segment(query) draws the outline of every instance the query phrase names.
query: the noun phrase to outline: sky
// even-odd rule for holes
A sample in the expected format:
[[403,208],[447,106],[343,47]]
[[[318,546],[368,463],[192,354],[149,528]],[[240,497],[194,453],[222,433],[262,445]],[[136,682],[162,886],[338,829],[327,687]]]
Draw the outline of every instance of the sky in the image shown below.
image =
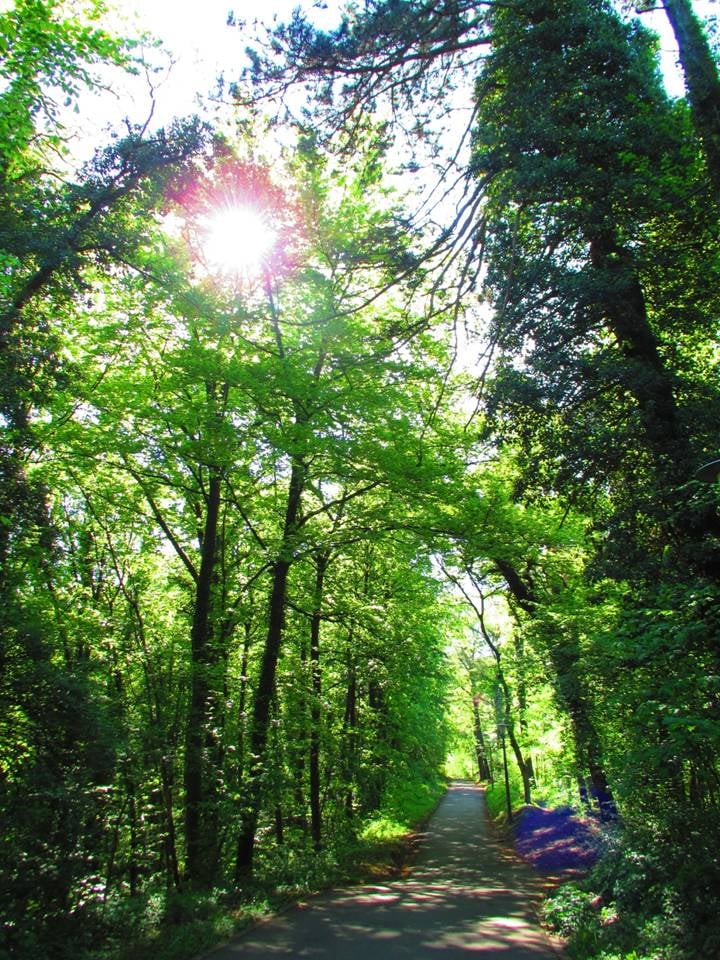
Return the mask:
[[[119,126],[125,117],[134,124],[144,124],[153,102],[152,127],[167,125],[173,118],[198,111],[198,95],[208,94],[215,86],[217,76],[223,72],[228,82],[236,79],[243,65],[246,36],[240,28],[227,26],[228,13],[232,10],[237,20],[288,20],[297,5],[310,10],[317,25],[328,30],[337,23],[343,0],[191,0],[109,0],[109,6],[117,11],[115,25],[121,34],[132,35],[145,31],[160,39],[173,56],[171,65],[167,54],[152,53],[155,61],[164,66],[158,73],[118,84],[117,74],[113,75],[112,90],[87,96],[81,104],[82,135],[78,136],[76,158],[85,159],[91,153],[90,144],[107,141],[102,132]],[[669,92],[676,97],[683,94],[683,80],[677,65],[673,39],[663,11],[643,15],[644,22],[660,32],[664,72]],[[694,8],[698,15],[707,16],[718,12],[719,0],[694,0]],[[151,97],[149,83],[154,87]]]
[[[161,73],[156,79],[159,84],[155,92],[156,107],[153,121],[159,125],[166,123],[172,116],[190,113],[196,108],[196,94],[205,94],[214,88],[217,76],[223,72],[228,80],[236,79],[245,60],[246,37],[240,28],[227,26],[228,14],[232,12],[237,20],[270,22],[274,19],[289,20],[295,7],[312,10],[313,20],[324,29],[331,29],[339,19],[339,0],[328,0],[320,4],[306,0],[186,0],[108,0],[120,12],[120,29],[125,22],[129,36],[144,30],[160,39],[172,54],[173,65],[167,74]],[[139,84],[134,96],[141,114],[147,99],[147,84]]]
[[[320,27],[330,28],[337,22],[341,0],[327,0],[323,3],[315,3],[311,0],[196,0],[189,2],[174,0],[116,0],[116,6],[125,12],[129,19],[162,39],[175,53],[178,62],[172,73],[172,96],[179,102],[192,103],[195,91],[209,88],[217,74],[223,70],[230,76],[243,57],[244,39],[240,30],[226,26],[228,12],[232,10],[237,19],[269,21],[274,17],[287,21],[296,5],[313,9],[313,17]],[[683,92],[682,80],[675,65],[676,56],[673,39],[663,12],[658,10],[643,16],[644,21],[660,32],[663,51],[663,67],[671,93],[678,96]],[[718,0],[694,0],[693,6],[698,16],[706,17],[718,11]]]

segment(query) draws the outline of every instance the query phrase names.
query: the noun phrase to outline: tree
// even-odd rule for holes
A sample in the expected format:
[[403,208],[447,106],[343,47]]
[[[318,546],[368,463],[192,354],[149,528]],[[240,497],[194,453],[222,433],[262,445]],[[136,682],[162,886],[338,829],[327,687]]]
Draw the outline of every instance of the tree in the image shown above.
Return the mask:
[[[588,485],[597,472],[617,463],[620,475],[632,469],[616,440],[623,429],[623,444],[632,444],[651,474],[644,481],[656,505],[642,504],[663,532],[655,556],[669,540],[678,551],[691,542],[684,559],[712,575],[715,513],[701,503],[688,504],[682,489],[699,459],[692,428],[677,399],[689,393],[679,380],[664,339],[667,313],[655,308],[644,265],[655,254],[656,220],[674,199],[677,177],[650,176],[644,150],[666,156],[665,169],[687,170],[688,160],[676,138],[683,128],[663,101],[647,46],[636,28],[625,27],[604,5],[579,3],[559,7],[552,16],[530,4],[495,15],[495,45],[479,81],[480,108],[475,162],[480,170],[492,170],[488,287],[499,306],[494,321],[497,341],[510,352],[496,380],[496,403],[512,395],[511,406],[528,451],[536,439],[563,464],[554,482]],[[596,419],[601,408],[613,431],[585,426]],[[510,358],[532,341],[523,364]],[[631,506],[625,515],[625,535],[632,536]],[[525,76],[522,85],[509,84],[509,77]]]
[[[526,804],[532,803],[532,791],[533,777],[531,760],[524,752],[516,731],[513,705],[516,699],[510,688],[504,667],[503,655],[498,636],[488,627],[485,610],[488,590],[470,566],[466,565],[461,574],[466,584],[457,576],[445,569],[446,576],[453,582],[476,614],[478,626],[483,639],[494,659],[499,705],[498,722],[502,724],[503,734],[508,736],[523,783],[523,799]],[[521,716],[524,711],[524,705],[520,696]]]
[[[94,81],[95,65],[129,66],[129,44],[94,25],[102,10],[94,4],[70,17],[54,3],[19,2],[0,16],[3,90],[0,100],[0,203],[2,207],[0,314],[2,452],[0,456],[0,657],[3,663],[2,714],[13,722],[3,728],[3,834],[18,866],[3,885],[5,935],[13,947],[34,949],[35,937],[61,940],[80,916],[72,913],[90,876],[97,877],[102,816],[108,810],[105,789],[115,767],[117,742],[112,733],[113,711],[102,693],[104,681],[90,652],[93,614],[101,589],[93,580],[90,542],[66,556],[59,515],[51,515],[50,490],[36,460],[47,436],[38,425],[72,378],[57,330],[87,295],[89,277],[97,266],[115,264],[143,242],[128,228],[128,210],[153,210],[169,170],[197,151],[204,135],[197,124],[178,125],[173,133],[145,139],[138,130],[103,152],[76,178],[60,167],[64,164],[63,134],[56,95],[62,94],[71,106],[81,87]],[[69,594],[84,596],[83,615],[73,619]],[[18,731],[25,744],[20,752],[10,748]],[[19,913],[17,903],[26,900],[27,910]]]
[[[708,172],[717,200],[720,195],[720,80],[716,62],[706,35],[693,10],[690,0],[662,0],[662,4],[678,45],[680,62],[684,72],[689,102],[698,134],[702,143]],[[647,3],[636,4],[639,13],[651,8]]]
[[[420,496],[445,469],[435,462],[431,422],[426,422],[427,397],[440,374],[445,348],[433,333],[428,335],[423,350],[405,342],[421,324],[382,291],[392,270],[409,259],[408,238],[390,206],[370,206],[382,172],[376,153],[361,158],[352,176],[330,178],[310,143],[297,162],[300,173],[295,199],[276,189],[260,167],[217,155],[208,171],[193,170],[173,180],[172,195],[185,203],[185,215],[204,212],[208,198],[252,184],[256,202],[272,197],[304,217],[302,237],[289,273],[267,278],[254,290],[237,293],[164,252],[160,234],[147,234],[141,260],[109,275],[98,269],[93,276],[95,297],[104,304],[103,313],[77,311],[72,346],[83,374],[82,389],[57,401],[66,457],[91,460],[112,484],[129,483],[153,532],[146,549],[164,540],[173,553],[188,608],[187,698],[183,726],[185,875],[194,886],[208,886],[222,877],[229,845],[234,845],[239,877],[249,871],[259,822],[274,803],[277,834],[281,838],[285,742],[273,732],[298,713],[278,677],[287,659],[288,631],[294,636],[293,611],[312,557],[331,571],[349,545],[399,522],[397,511],[410,479]],[[321,585],[308,594],[311,668],[308,765],[312,823],[316,844],[322,841],[321,726]],[[267,599],[266,637],[259,639],[263,592]],[[91,515],[102,518],[107,508],[90,494]],[[242,683],[240,714],[234,714],[235,683]],[[357,687],[347,722],[356,726]]]
[[299,84],[316,87],[323,106],[318,117],[324,129],[352,134],[364,131],[363,114],[371,113],[380,102],[388,101],[396,121],[408,120],[408,135],[421,129],[437,107],[455,87],[458,71],[473,68],[489,39],[486,27],[486,4],[468,0],[449,0],[440,4],[412,0],[372,1],[361,9],[353,8],[344,12],[339,27],[328,33],[316,29],[297,9],[289,23],[277,25],[248,49],[252,62],[243,79],[250,84],[249,91],[239,84],[234,91],[242,102],[258,95],[274,97]]
[[[302,203],[314,243],[295,301],[286,291],[283,302],[293,304],[290,312],[272,295],[268,299],[269,327],[274,343],[271,382],[276,392],[281,433],[274,440],[288,461],[282,524],[272,557],[267,633],[254,700],[250,745],[252,759],[245,789],[245,807],[239,832],[235,877],[240,880],[251,871],[262,798],[262,782],[272,700],[283,642],[291,569],[306,550],[323,557],[330,538],[341,538],[350,513],[346,508],[415,465],[419,411],[411,385],[423,375],[408,363],[399,366],[394,357],[396,340],[405,340],[407,320],[390,301],[358,311],[368,296],[367,280],[388,278],[399,262],[407,262],[407,246],[391,214],[375,213],[368,218],[368,193],[378,184],[381,170],[373,152],[352,180],[346,181],[345,192],[336,208],[330,207],[327,183],[315,147],[308,142]],[[316,845],[320,843],[316,743],[313,733],[310,759],[312,819]],[[319,620],[316,612],[310,650],[314,702],[318,695]],[[336,493],[323,494],[328,485]]]
[[[111,65],[128,69],[132,63],[131,52],[133,45],[128,39],[111,35],[101,26],[102,5],[95,0],[82,4],[71,18],[55,0],[18,0],[0,16],[0,40],[3,56],[0,74],[5,83],[0,100],[0,169],[4,183],[16,181],[31,171],[46,168],[53,153],[62,153],[64,148],[61,106],[67,107],[75,103],[80,90],[97,83],[98,65]],[[56,100],[59,94],[65,99],[62,105]]]

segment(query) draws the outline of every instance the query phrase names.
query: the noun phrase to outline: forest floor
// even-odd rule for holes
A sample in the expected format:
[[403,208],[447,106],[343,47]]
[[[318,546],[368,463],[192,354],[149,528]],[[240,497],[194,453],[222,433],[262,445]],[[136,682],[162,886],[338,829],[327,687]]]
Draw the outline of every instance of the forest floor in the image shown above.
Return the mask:
[[361,960],[449,960],[466,953],[488,960],[557,960],[557,948],[540,928],[535,911],[544,886],[528,867],[489,830],[482,789],[470,783],[453,783],[421,836],[412,867],[398,862],[394,877],[330,891],[311,897],[294,908],[260,923],[240,937],[208,955],[208,960],[267,960],[274,957]]

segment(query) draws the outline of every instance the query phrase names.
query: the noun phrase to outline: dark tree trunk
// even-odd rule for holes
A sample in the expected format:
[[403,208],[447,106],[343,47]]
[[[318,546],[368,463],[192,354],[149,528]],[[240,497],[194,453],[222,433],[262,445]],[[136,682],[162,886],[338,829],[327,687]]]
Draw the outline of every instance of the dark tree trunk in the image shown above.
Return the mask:
[[[613,821],[617,819],[618,814],[613,795],[604,768],[599,736],[584,699],[577,688],[577,682],[571,671],[562,676],[559,683],[559,698],[570,717],[577,758],[581,765],[588,771],[591,787],[591,800],[597,805],[602,821]],[[553,656],[554,669],[568,669],[568,662],[557,664]]]
[[138,834],[138,821],[136,797],[134,780],[126,773],[126,787],[128,799],[130,839],[129,846],[128,875],[128,887],[131,897],[138,893],[140,874],[138,859],[138,853],[140,846]]
[[655,498],[663,513],[666,535],[678,553],[678,561],[692,568],[700,575],[717,581],[720,577],[720,555],[712,540],[720,539],[720,517],[714,504],[699,507],[688,498],[686,487],[696,468],[689,433],[678,417],[672,376],[667,371],[648,317],[645,297],[634,265],[632,252],[618,245],[614,236],[610,232],[590,240],[591,264],[603,279],[598,307],[604,314],[605,321],[628,365],[625,386],[635,399],[649,449],[653,456],[656,484]]
[[347,818],[352,820],[354,813],[354,794],[353,785],[356,773],[357,733],[357,679],[356,670],[352,655],[352,647],[353,635],[351,631],[348,638],[347,673],[347,684],[343,725],[344,737],[344,758],[343,767],[345,774],[346,791],[345,796],[345,810]]
[[160,762],[160,775],[162,791],[163,813],[165,821],[166,839],[166,851],[168,870],[168,877],[175,889],[179,889],[181,883],[177,845],[177,840],[173,807],[173,774],[171,765],[166,757],[161,757]]
[[320,742],[322,681],[320,663],[320,642],[321,612],[325,574],[328,562],[327,553],[319,552],[316,557],[316,575],[310,637],[310,654],[312,689],[312,699],[310,723],[310,741],[309,762],[311,829],[314,848],[320,851],[322,844],[322,835],[320,787]]
[[284,820],[281,806],[278,802],[275,807],[274,812],[274,825],[276,842],[278,846],[284,846]]
[[233,784],[237,789],[242,781],[245,753],[245,739],[246,721],[245,714],[247,702],[247,695],[249,679],[247,675],[252,633],[252,626],[249,619],[244,623],[244,635],[240,671],[240,686],[237,713],[238,730],[235,762],[233,774]]
[[298,699],[299,726],[300,730],[292,749],[292,762],[294,769],[294,803],[296,820],[301,830],[306,834],[308,829],[307,808],[304,790],[305,786],[306,761],[308,752],[305,740],[305,736],[308,725],[307,718],[307,703],[305,694],[307,674],[308,653],[305,638],[301,635],[299,654],[302,682],[301,689],[302,691]]
[[273,565],[269,607],[268,630],[262,659],[260,675],[254,701],[250,738],[250,763],[245,781],[244,806],[238,838],[235,875],[238,882],[251,873],[254,852],[255,836],[262,800],[261,783],[268,733],[271,702],[274,693],[278,659],[282,642],[286,604],[288,574],[292,564],[293,540],[296,529],[305,477],[304,465],[296,460],[292,467],[280,555]]
[[631,252],[618,245],[611,231],[590,238],[590,261],[601,282],[597,306],[603,315],[603,321],[612,333],[628,365],[625,385],[636,401],[649,446],[666,480],[685,479],[691,461],[689,442],[679,425],[672,381],[659,354],[658,343],[649,321],[645,297],[636,272]]
[[210,724],[212,687],[210,675],[215,657],[211,641],[212,628],[211,623],[212,587],[215,565],[221,482],[219,470],[212,469],[209,478],[205,519],[191,633],[191,689],[186,734],[184,775],[185,795],[186,870],[190,883],[202,886],[212,884],[217,863],[217,837],[212,835],[214,818],[210,816],[208,790],[213,774],[206,769],[207,761],[204,756]]
[[492,782],[492,776],[487,756],[477,700],[473,698],[473,715],[475,746],[479,778],[482,781],[487,781]]

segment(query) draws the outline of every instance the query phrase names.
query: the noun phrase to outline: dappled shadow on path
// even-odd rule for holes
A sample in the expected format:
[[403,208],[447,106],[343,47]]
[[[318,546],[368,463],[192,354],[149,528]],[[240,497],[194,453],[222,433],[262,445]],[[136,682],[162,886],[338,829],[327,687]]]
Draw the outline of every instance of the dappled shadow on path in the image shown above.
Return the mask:
[[434,816],[410,878],[404,880],[336,891],[313,898],[299,908],[258,927],[249,934],[213,955],[213,960],[255,960],[278,957],[325,958],[336,960],[452,960],[468,954],[483,960],[552,960],[556,955],[537,925],[529,902],[533,893],[526,871],[486,836],[482,793],[471,785],[453,785]]

